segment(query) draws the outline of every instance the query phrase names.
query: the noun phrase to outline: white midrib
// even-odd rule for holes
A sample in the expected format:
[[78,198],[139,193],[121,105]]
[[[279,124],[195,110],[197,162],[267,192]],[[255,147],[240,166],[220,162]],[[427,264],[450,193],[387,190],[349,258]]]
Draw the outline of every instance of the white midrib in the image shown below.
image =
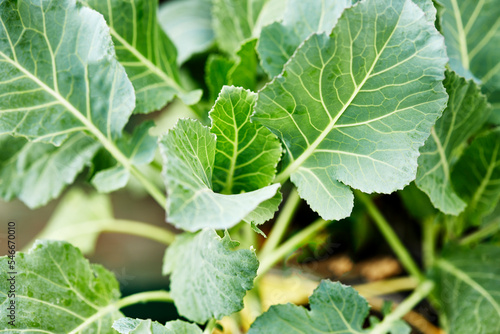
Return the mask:
[[461,58],[462,66],[467,70],[469,70],[469,62],[470,64],[467,45],[466,33],[465,33],[461,15],[461,13],[456,0],[451,0],[452,5],[455,18],[456,22],[457,31],[458,33]]
[[[380,51],[376,56],[369,70],[361,83],[357,86],[349,99],[335,117],[330,122],[322,132],[306,150],[295,160],[280,173],[276,177],[275,182],[284,183],[296,169],[300,167],[314,152],[326,137],[333,129],[336,123],[350,105],[366,82],[369,78],[379,59],[379,58],[384,51],[387,45],[391,39],[398,26],[401,15],[400,15],[394,29],[389,36]],[[325,112],[330,113],[325,108]],[[322,98],[322,102],[324,106],[324,102]]]
[[8,57],[2,52],[0,52],[0,56],[23,73],[30,79],[51,95],[75,117],[90,131],[113,156],[118,161],[127,169],[131,169],[131,164],[128,159],[98,128],[77,109],[57,92],[43,82],[19,64]]
[[233,151],[232,158],[230,162],[230,166],[228,174],[228,178],[226,181],[225,186],[222,193],[227,194],[232,194],[233,180],[238,153],[239,145],[239,129],[237,124],[236,123],[236,117],[234,107],[231,100],[231,107],[233,115],[232,120],[233,118],[233,124],[235,131],[235,136],[233,144]]
[[444,148],[443,147],[440,140],[435,131],[434,127],[432,127],[431,130],[431,134],[435,142],[437,147],[437,151],[438,151],[445,175],[446,182],[448,182],[450,178],[449,167]]

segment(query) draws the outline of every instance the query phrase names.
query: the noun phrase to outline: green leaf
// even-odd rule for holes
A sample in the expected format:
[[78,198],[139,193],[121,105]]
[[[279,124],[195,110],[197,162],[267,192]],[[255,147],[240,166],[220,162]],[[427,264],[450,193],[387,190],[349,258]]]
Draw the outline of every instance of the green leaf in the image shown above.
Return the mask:
[[315,32],[321,33],[324,32],[330,33],[344,9],[349,7],[357,0],[339,0],[313,1],[289,0],[287,6],[284,17],[283,22],[276,22],[267,26],[262,29],[257,48],[264,70],[272,77],[276,76],[282,72],[283,66],[288,60],[299,45],[310,35]]
[[299,194],[325,219],[340,219],[348,216],[352,209],[352,193],[348,186],[367,192],[389,193],[402,188],[414,179],[417,166],[418,149],[428,137],[432,126],[444,108],[447,96],[442,84],[446,56],[442,38],[418,7],[410,1],[395,2],[368,0],[344,11],[330,37],[324,34],[314,34],[301,45],[287,64],[282,74],[260,91],[253,120],[262,123],[281,139],[286,150],[282,163],[282,170],[275,180],[282,183],[289,177],[298,186]]
[[496,129],[488,132],[476,138],[466,150],[456,165],[451,176],[455,188],[460,197],[468,203],[464,215],[467,221],[476,225],[480,225],[483,218],[494,210],[500,198],[500,129]]
[[[369,312],[369,306],[367,301],[359,295],[357,291],[350,287],[329,281],[322,281],[313,293],[309,299],[310,311],[303,307],[290,304],[282,305],[272,305],[269,310],[257,318],[250,328],[248,334],[282,333],[285,328],[287,333],[294,334],[306,333],[311,334],[340,333],[344,334],[351,333],[369,333],[369,331],[363,330],[363,324]],[[409,333],[409,327],[400,322],[396,322],[400,331],[394,333]]]
[[[441,17],[441,25],[446,44],[451,69],[468,79],[473,78],[483,83],[483,90],[493,102],[499,102],[500,86],[500,7],[496,0],[477,1],[473,0],[442,0],[443,10]],[[499,111],[495,110],[497,116]]]
[[78,188],[72,188],[62,199],[45,227],[34,239],[61,240],[69,242],[80,250],[84,254],[93,254],[100,231],[95,231],[89,230],[88,222],[93,221],[101,221],[100,227],[103,228],[114,219],[112,205],[109,197],[105,195],[94,193],[87,194],[82,190]]
[[213,27],[219,47],[228,54],[233,54],[240,46],[242,42],[249,38],[259,36],[262,27],[282,17],[287,0],[213,0],[213,8],[212,12],[213,22]]
[[[150,121],[145,121],[135,128],[132,135],[125,134],[116,141],[116,145],[120,150],[129,160],[131,164],[138,166],[148,164],[154,159],[157,146],[157,138],[149,135],[150,128],[154,126],[154,122]],[[122,188],[126,186],[130,178],[130,172],[121,165],[117,163],[117,165],[113,167],[97,172],[91,182],[99,192],[108,193]]]
[[147,320],[126,318],[122,318],[115,321],[113,325],[113,328],[122,334],[202,334],[201,330],[197,325],[178,320],[167,322],[165,326],[162,325],[149,319]]
[[125,68],[130,79],[135,89],[136,99],[136,106],[135,113],[147,113],[160,109],[176,96],[180,97],[186,104],[194,104],[199,101],[202,92],[199,90],[188,92],[181,88],[176,58],[177,54],[175,47],[157,22],[157,16],[158,0],[133,0],[129,1],[117,0],[104,1],[100,0],[78,0],[86,5],[100,12],[105,18],[109,26],[109,31],[113,39],[118,59]]
[[41,207],[51,200],[58,197],[66,186],[72,183],[84,167],[88,165],[100,146],[95,140],[81,133],[73,134],[59,147],[46,143],[37,143],[29,142],[24,138],[7,135],[0,135],[0,197],[7,201],[17,197],[31,208]]
[[[15,299],[17,312],[14,332],[23,330],[27,332],[43,331],[45,333],[91,333],[110,334],[114,333],[111,327],[113,321],[124,316],[111,304],[117,301],[120,296],[118,284],[113,274],[99,265],[90,265],[78,249],[65,242],[57,241],[38,241],[28,253],[17,253],[15,259],[16,284]],[[9,263],[10,259],[5,256],[0,258],[0,304],[7,305],[12,299],[7,298],[6,292],[10,290],[10,282],[6,279],[11,278]],[[5,322],[8,318],[9,310],[3,306],[0,310],[1,317]]]
[[160,139],[160,147],[165,163],[165,167],[163,173],[168,192],[167,205],[167,219],[176,226],[185,230],[193,232],[206,227],[221,229],[229,228],[237,224],[256,208],[262,202],[274,197],[280,184],[274,184],[254,191],[233,195],[218,194],[212,190],[212,178],[216,148],[216,136],[210,133],[210,130],[197,121],[186,119],[180,119],[176,126]]
[[236,53],[235,59],[231,59],[218,55],[212,55],[208,58],[206,66],[206,82],[210,92],[210,100],[215,101],[224,85],[230,85],[239,86],[247,89],[254,90],[256,85],[257,67],[257,63],[255,47],[257,42],[255,38],[243,43],[240,48]]
[[254,251],[248,250],[231,250],[239,244],[231,240],[227,232],[222,240],[214,230],[205,230],[195,234],[184,234],[177,237],[175,241],[166,251],[163,270],[164,275],[171,274],[171,293],[179,314],[199,323],[203,323],[212,318],[220,319],[225,316],[243,309],[243,298],[248,290],[252,288],[254,279],[257,275],[258,261]]
[[215,39],[212,27],[212,15],[211,17],[212,4],[211,0],[175,0],[161,4],[158,14],[159,23],[175,45],[178,52],[177,62],[180,66],[193,55],[206,51],[213,45]]
[[105,21],[100,14],[87,8],[76,5],[75,1],[41,1],[27,0],[21,4],[16,1],[1,1],[0,6],[0,75],[0,134],[7,133],[17,136],[22,136],[32,140],[50,142],[59,146],[71,133],[87,130],[104,142],[111,138],[118,138],[134,107],[134,94],[132,86],[123,67],[116,61],[115,54]]
[[463,175],[457,175],[457,179],[451,179],[451,172],[468,141],[483,125],[489,117],[490,109],[487,104],[486,98],[472,80],[467,81],[449,70],[446,74],[444,85],[449,95],[449,99],[447,107],[431,131],[431,135],[424,145],[420,150],[421,154],[418,160],[418,168],[416,182],[417,186],[427,194],[435,207],[447,214],[457,215],[464,210],[467,204],[459,197],[452,184],[463,179]]
[[447,319],[448,328],[446,332],[452,334],[471,333],[492,334],[500,332],[500,291],[498,285],[500,278],[500,267],[497,262],[500,257],[500,247],[492,245],[479,245],[472,249],[467,248],[451,247],[445,250],[441,258],[437,260],[431,274],[436,282],[435,297],[441,303],[443,314]]

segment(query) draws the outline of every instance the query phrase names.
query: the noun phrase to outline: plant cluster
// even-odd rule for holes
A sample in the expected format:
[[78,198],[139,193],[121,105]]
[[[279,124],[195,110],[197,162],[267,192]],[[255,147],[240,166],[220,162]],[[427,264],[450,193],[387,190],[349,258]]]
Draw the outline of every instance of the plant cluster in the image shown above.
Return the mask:
[[[58,197],[80,175],[102,194],[120,190],[133,180],[166,210],[166,221],[184,232],[179,234],[140,222],[114,219],[110,207],[99,200],[101,195],[69,190],[58,211],[30,250],[15,255],[18,285],[15,298],[18,311],[15,326],[7,325],[7,308],[0,308],[1,332],[86,333],[209,333],[230,323],[243,328],[237,315],[245,305],[258,313],[247,333],[408,333],[412,330],[401,318],[426,297],[439,314],[440,325],[450,333],[500,333],[500,205],[500,3],[496,0],[313,0],[176,0],[158,7],[158,0],[0,0],[0,197],[6,200],[17,198],[33,209]],[[394,308],[385,307],[381,318],[369,316],[369,303],[351,287],[324,279],[309,298],[310,308],[289,304],[260,309],[259,290],[262,278],[274,265],[324,231],[327,226],[351,215],[355,201],[366,210],[414,283],[410,296]],[[148,291],[121,298],[117,280],[111,272],[84,259],[102,231],[134,234],[167,244],[162,272],[170,278],[170,291]],[[418,264],[373,201],[372,193],[387,194],[403,189],[407,210],[421,221],[423,265]],[[172,301],[183,319],[162,324],[148,320],[125,318],[119,308],[145,301]],[[174,126],[163,126],[134,116],[162,110],[172,100],[187,107]],[[297,233],[290,233],[290,223],[302,199],[319,218]],[[0,260],[0,305],[7,304],[9,259],[3,256]],[[257,241],[262,225],[277,216],[261,248]],[[191,66],[203,61],[205,78],[199,78]],[[178,118],[174,107],[152,116]]]

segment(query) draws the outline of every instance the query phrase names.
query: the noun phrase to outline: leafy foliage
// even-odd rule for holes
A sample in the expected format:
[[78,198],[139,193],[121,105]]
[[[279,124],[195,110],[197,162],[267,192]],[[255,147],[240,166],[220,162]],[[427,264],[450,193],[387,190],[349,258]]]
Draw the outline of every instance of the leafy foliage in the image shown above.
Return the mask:
[[150,320],[146,320],[126,318],[122,318],[114,322],[113,328],[122,334],[201,334],[202,332],[196,325],[178,320],[169,322],[164,326],[156,322]]
[[180,314],[199,323],[203,323],[212,318],[220,319],[225,316],[243,309],[243,298],[247,290],[251,289],[257,273],[258,261],[254,252],[249,250],[242,250],[232,251],[239,244],[231,239],[227,233],[222,240],[214,230],[204,230],[195,235],[187,234],[179,236],[173,244],[166,251],[163,270],[163,274],[171,274],[171,282],[172,296]]

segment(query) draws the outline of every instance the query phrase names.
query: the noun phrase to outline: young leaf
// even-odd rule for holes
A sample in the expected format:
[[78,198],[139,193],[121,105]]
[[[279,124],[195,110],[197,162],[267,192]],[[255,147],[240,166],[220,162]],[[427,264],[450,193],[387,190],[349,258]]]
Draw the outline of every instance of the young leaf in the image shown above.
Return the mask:
[[135,113],[148,113],[162,108],[177,95],[187,104],[194,104],[201,98],[201,91],[188,92],[181,88],[176,59],[177,55],[175,47],[159,25],[157,21],[157,14],[158,0],[134,0],[130,1],[116,0],[105,1],[99,0],[79,0],[84,4],[100,12],[105,18],[109,26],[109,31],[113,39],[118,59],[125,68],[130,79],[135,89],[136,97],[136,106]]
[[72,183],[81,170],[88,164],[100,146],[96,141],[82,133],[73,134],[59,147],[46,143],[36,143],[30,142],[24,138],[7,135],[0,135],[0,197],[7,201],[17,197],[23,201],[28,207],[33,208],[45,205],[50,200],[58,197],[66,186]]
[[69,242],[80,250],[84,254],[93,254],[99,234],[100,233],[89,231],[88,221],[102,221],[101,226],[104,228],[108,222],[114,218],[113,213],[112,206],[109,196],[95,193],[87,194],[82,190],[78,188],[72,188],[61,200],[46,226],[34,239],[61,240]]
[[449,327],[446,332],[451,334],[466,333],[498,333],[500,329],[500,291],[498,284],[500,277],[500,267],[497,262],[500,257],[500,247],[493,245],[480,245],[472,249],[453,247],[446,249],[441,258],[437,260],[431,274],[436,282],[435,296],[440,302]]
[[252,288],[254,279],[257,273],[258,261],[254,251],[248,250],[231,250],[239,244],[231,240],[228,233],[221,239],[214,230],[204,230],[195,235],[189,234],[184,234],[176,238],[175,242],[166,251],[163,270],[164,275],[171,274],[171,293],[179,314],[199,323],[203,323],[212,318],[220,319],[224,316],[229,315],[242,309],[245,293]]
[[[332,334],[339,333],[352,334],[369,333],[369,331],[363,330],[363,324],[369,312],[369,306],[367,301],[363,297],[359,296],[358,292],[352,288],[341,284],[323,280],[313,293],[309,299],[310,311],[303,307],[290,304],[282,305],[272,305],[269,310],[257,318],[250,328],[248,334],[256,334],[281,333],[285,327],[288,334],[303,333],[313,334],[328,333]],[[409,329],[407,325],[397,322],[398,327],[401,330],[396,333],[409,333]]]
[[212,27],[212,15],[211,17],[212,4],[211,0],[177,0],[165,2],[160,5],[158,13],[159,23],[175,45],[178,52],[177,63],[180,65],[191,58],[192,55],[203,52],[211,47],[215,39]]
[[286,0],[213,0],[213,9],[212,13],[214,30],[219,47],[228,54],[233,54],[240,46],[243,41],[249,38],[258,36],[260,32],[261,27],[281,18],[283,15]]
[[[38,241],[28,253],[17,253],[15,258],[16,286],[15,296],[17,312],[14,332],[21,330],[28,332],[41,331],[45,333],[91,333],[110,334],[114,333],[111,327],[114,320],[118,319],[124,316],[111,304],[117,301],[120,296],[118,284],[113,274],[99,265],[90,265],[77,248],[65,242],[57,241]],[[0,258],[0,303],[4,306],[9,305],[11,299],[7,298],[6,292],[10,290],[11,270],[9,266],[10,257],[5,256]],[[5,321],[8,317],[9,310],[3,306],[0,310],[0,317]]]
[[461,179],[464,175],[457,175],[457,180],[452,180],[451,171],[471,136],[479,130],[488,119],[490,111],[485,96],[481,94],[480,90],[472,80],[467,81],[449,70],[444,81],[444,85],[449,95],[449,99],[447,107],[431,131],[431,135],[424,145],[420,150],[421,154],[418,160],[418,166],[416,182],[417,186],[427,194],[435,207],[447,214],[458,215],[467,205],[454,190],[453,183]]
[[300,196],[325,219],[340,219],[348,216],[352,208],[353,195],[348,186],[367,192],[389,193],[402,188],[415,178],[418,149],[429,135],[431,127],[445,106],[447,96],[442,84],[446,56],[442,38],[420,9],[409,0],[399,2],[366,0],[344,11],[331,35],[314,34],[301,45],[287,64],[282,74],[260,91],[253,119],[265,125],[281,139],[286,149],[281,171],[276,180],[281,183],[289,177],[298,188]]
[[[146,121],[137,126],[131,136],[125,135],[116,141],[117,146],[129,160],[131,164],[138,166],[150,163],[154,158],[157,146],[157,138],[149,135],[150,128],[154,126],[154,122],[150,121]],[[115,166],[99,172],[92,178],[92,183],[99,192],[111,192],[119,189],[125,187],[129,180],[130,176],[130,172],[119,163]]]
[[186,119],[181,119],[174,128],[161,137],[160,148],[165,161],[164,176],[168,194],[167,203],[167,219],[176,226],[185,230],[193,232],[206,227],[218,229],[230,228],[238,223],[256,208],[261,203],[274,197],[280,185],[275,184],[250,192],[233,195],[218,194],[212,190],[212,176],[214,168],[216,145],[216,136],[210,133],[210,130],[197,121]]
[[122,318],[115,321],[112,327],[121,334],[202,334],[201,329],[196,325],[179,320],[167,322],[165,326],[162,325],[149,319],[147,320],[126,318]]
[[442,0],[443,10],[441,17],[441,25],[446,44],[451,69],[468,79],[473,78],[480,81],[483,85],[483,89],[492,103],[496,103],[494,118],[499,119],[500,111],[498,105],[500,99],[500,8],[496,0],[477,1],[473,0]]
[[224,85],[229,85],[240,86],[247,89],[254,90],[256,85],[257,63],[255,48],[257,40],[251,39],[242,44],[240,48],[236,53],[236,59],[230,59],[220,55],[212,55],[208,58],[206,66],[206,82],[210,92],[210,100],[215,101]]
[[474,140],[457,163],[451,175],[455,187],[459,196],[465,200],[468,204],[464,214],[469,222],[476,225],[480,225],[483,217],[484,217],[493,211],[500,198],[500,129],[496,129],[488,132]]
[[357,0],[339,0],[314,1],[288,0],[283,22],[276,22],[267,26],[262,29],[257,48],[264,70],[272,77],[281,73],[283,66],[288,60],[299,45],[311,34],[315,32],[321,33],[324,32],[330,33],[344,9],[349,7]]

